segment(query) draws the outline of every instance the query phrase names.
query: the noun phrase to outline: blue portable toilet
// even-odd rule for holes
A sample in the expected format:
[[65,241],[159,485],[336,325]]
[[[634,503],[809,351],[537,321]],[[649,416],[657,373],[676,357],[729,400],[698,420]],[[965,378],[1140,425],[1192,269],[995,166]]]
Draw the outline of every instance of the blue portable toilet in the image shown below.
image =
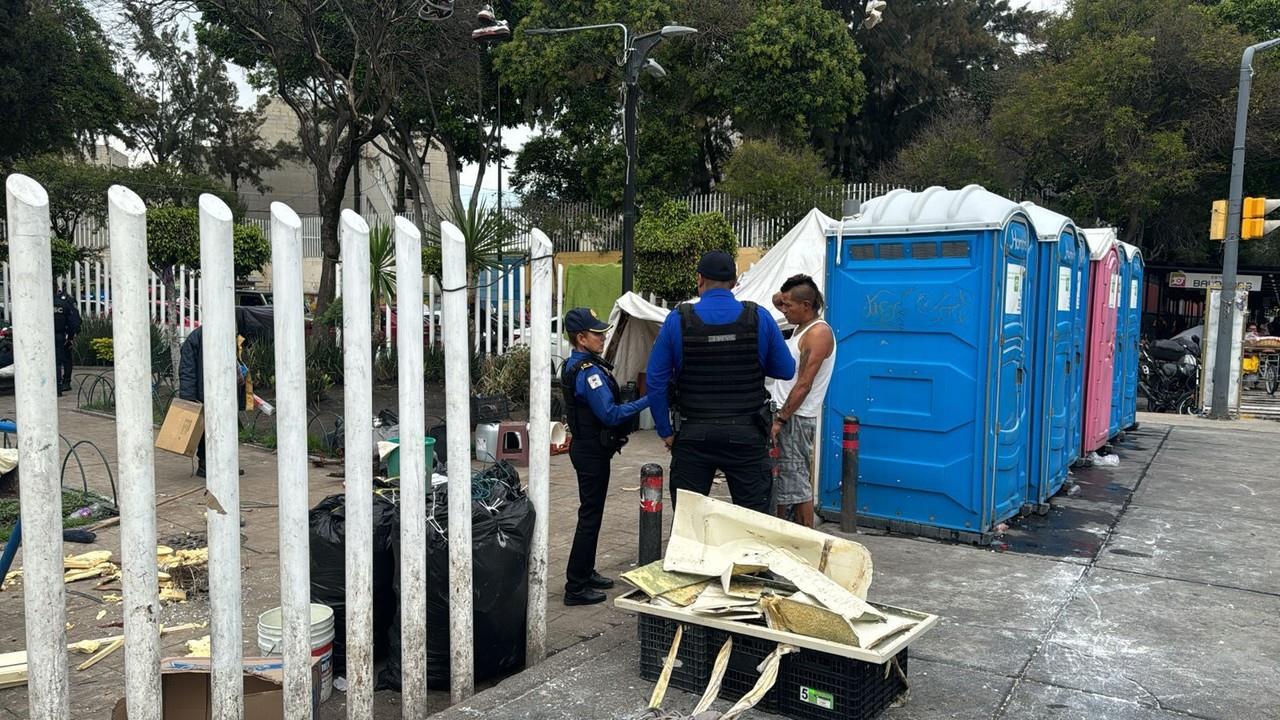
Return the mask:
[[1077,234],[1081,251],[1077,256],[1076,281],[1073,292],[1074,322],[1074,347],[1073,366],[1077,372],[1071,388],[1072,397],[1071,402],[1072,417],[1069,438],[1069,458],[1073,463],[1081,457],[1083,444],[1083,429],[1086,397],[1085,386],[1087,374],[1087,349],[1089,334],[1089,320],[1091,253],[1087,239],[1082,231],[1077,227]]
[[1070,218],[1025,201],[1023,206],[1031,219],[1038,239],[1036,245],[1036,274],[1039,278],[1032,350],[1036,394],[1032,401],[1031,463],[1028,478],[1027,503],[1034,511],[1048,511],[1048,501],[1064,484],[1073,460],[1072,435],[1078,432],[1079,405],[1083,383],[1083,366],[1077,359],[1077,323],[1081,321],[1076,304],[1079,283],[1078,270],[1081,256],[1088,257],[1087,244]]
[[[1132,363],[1136,373],[1137,359],[1137,327],[1130,328],[1131,314],[1128,307],[1133,268],[1128,249],[1134,246],[1117,240],[1119,251],[1119,284],[1116,290],[1116,300],[1115,305],[1116,321],[1112,389],[1112,397],[1107,438],[1115,439],[1126,426],[1123,422],[1128,370],[1130,363],[1130,340],[1131,334],[1133,339],[1132,350]],[[1136,393],[1136,374],[1133,387]]]
[[997,523],[1018,513],[1026,498],[1033,374],[1029,361],[1036,283],[1032,225],[1024,207],[972,184],[955,192],[935,186],[917,193],[899,189],[864,203],[859,215],[844,219],[829,232],[826,280],[830,322],[837,341],[837,359],[826,402],[818,505],[825,517],[838,516],[841,506],[841,419],[855,415],[861,423],[857,509],[859,523],[923,535],[982,541]]
[[1121,402],[1120,430],[1132,429],[1136,424],[1138,375],[1140,355],[1139,344],[1140,340],[1144,282],[1144,262],[1140,248],[1130,244],[1121,242],[1123,261],[1128,269],[1128,283],[1126,287],[1126,300],[1123,304],[1123,310],[1126,315],[1124,326],[1125,331],[1123,353],[1124,362],[1123,391]]

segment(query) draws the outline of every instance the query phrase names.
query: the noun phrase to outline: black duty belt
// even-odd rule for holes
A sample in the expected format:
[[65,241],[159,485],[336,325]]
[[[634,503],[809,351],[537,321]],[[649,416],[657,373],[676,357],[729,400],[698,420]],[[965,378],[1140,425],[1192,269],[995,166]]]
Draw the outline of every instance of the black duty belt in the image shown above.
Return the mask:
[[694,425],[719,425],[742,426],[759,425],[759,419],[753,416],[742,417],[744,416],[716,418],[692,418],[681,416],[680,418],[681,424],[685,426]]

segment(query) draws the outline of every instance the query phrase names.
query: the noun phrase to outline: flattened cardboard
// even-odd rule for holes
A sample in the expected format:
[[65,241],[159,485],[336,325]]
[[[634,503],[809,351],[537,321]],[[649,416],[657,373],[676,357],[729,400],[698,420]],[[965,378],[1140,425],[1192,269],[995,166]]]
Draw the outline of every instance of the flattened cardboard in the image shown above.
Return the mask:
[[[207,720],[211,718],[210,659],[197,657],[177,657],[161,660],[163,706],[162,720]],[[281,657],[249,657],[243,659],[245,717],[254,720],[284,720],[282,678],[283,662]],[[320,700],[320,680],[319,658],[313,657],[311,661],[312,685],[312,716],[317,713]],[[111,716],[112,720],[128,720],[125,698],[121,698],[115,706]]]
[[155,446],[160,449],[189,457],[194,455],[204,432],[204,421],[201,403],[174,398],[159,432],[156,437]]

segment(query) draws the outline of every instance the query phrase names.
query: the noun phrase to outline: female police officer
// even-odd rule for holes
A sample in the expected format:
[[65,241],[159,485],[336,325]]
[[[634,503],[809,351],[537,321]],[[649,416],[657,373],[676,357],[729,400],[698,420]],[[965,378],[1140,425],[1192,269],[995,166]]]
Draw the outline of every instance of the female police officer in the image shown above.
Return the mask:
[[610,325],[601,322],[589,308],[574,308],[565,314],[564,329],[575,349],[563,366],[561,382],[570,428],[573,435],[570,457],[578,477],[580,500],[577,526],[567,566],[564,602],[568,606],[599,603],[607,599],[602,590],[613,587],[613,581],[595,571],[595,556],[609,480],[611,458],[626,442],[632,419],[650,404],[647,398],[620,405],[620,388],[611,373],[612,366],[600,357]]

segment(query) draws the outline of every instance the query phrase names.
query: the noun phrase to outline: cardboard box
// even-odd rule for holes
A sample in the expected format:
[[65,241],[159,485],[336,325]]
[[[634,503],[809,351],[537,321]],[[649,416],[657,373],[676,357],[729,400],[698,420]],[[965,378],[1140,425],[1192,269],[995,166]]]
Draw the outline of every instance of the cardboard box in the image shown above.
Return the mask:
[[157,448],[189,457],[194,455],[204,432],[204,421],[201,403],[174,398],[170,406],[155,442]]
[[[163,720],[205,720],[211,717],[210,659],[198,657],[180,657],[161,660]],[[282,677],[283,666],[281,657],[250,657],[243,659],[245,718],[252,720],[284,720]],[[319,658],[313,657],[311,662],[312,678],[312,717],[317,713],[320,695],[320,679]],[[126,700],[122,698],[113,709],[111,720],[127,720]]]

